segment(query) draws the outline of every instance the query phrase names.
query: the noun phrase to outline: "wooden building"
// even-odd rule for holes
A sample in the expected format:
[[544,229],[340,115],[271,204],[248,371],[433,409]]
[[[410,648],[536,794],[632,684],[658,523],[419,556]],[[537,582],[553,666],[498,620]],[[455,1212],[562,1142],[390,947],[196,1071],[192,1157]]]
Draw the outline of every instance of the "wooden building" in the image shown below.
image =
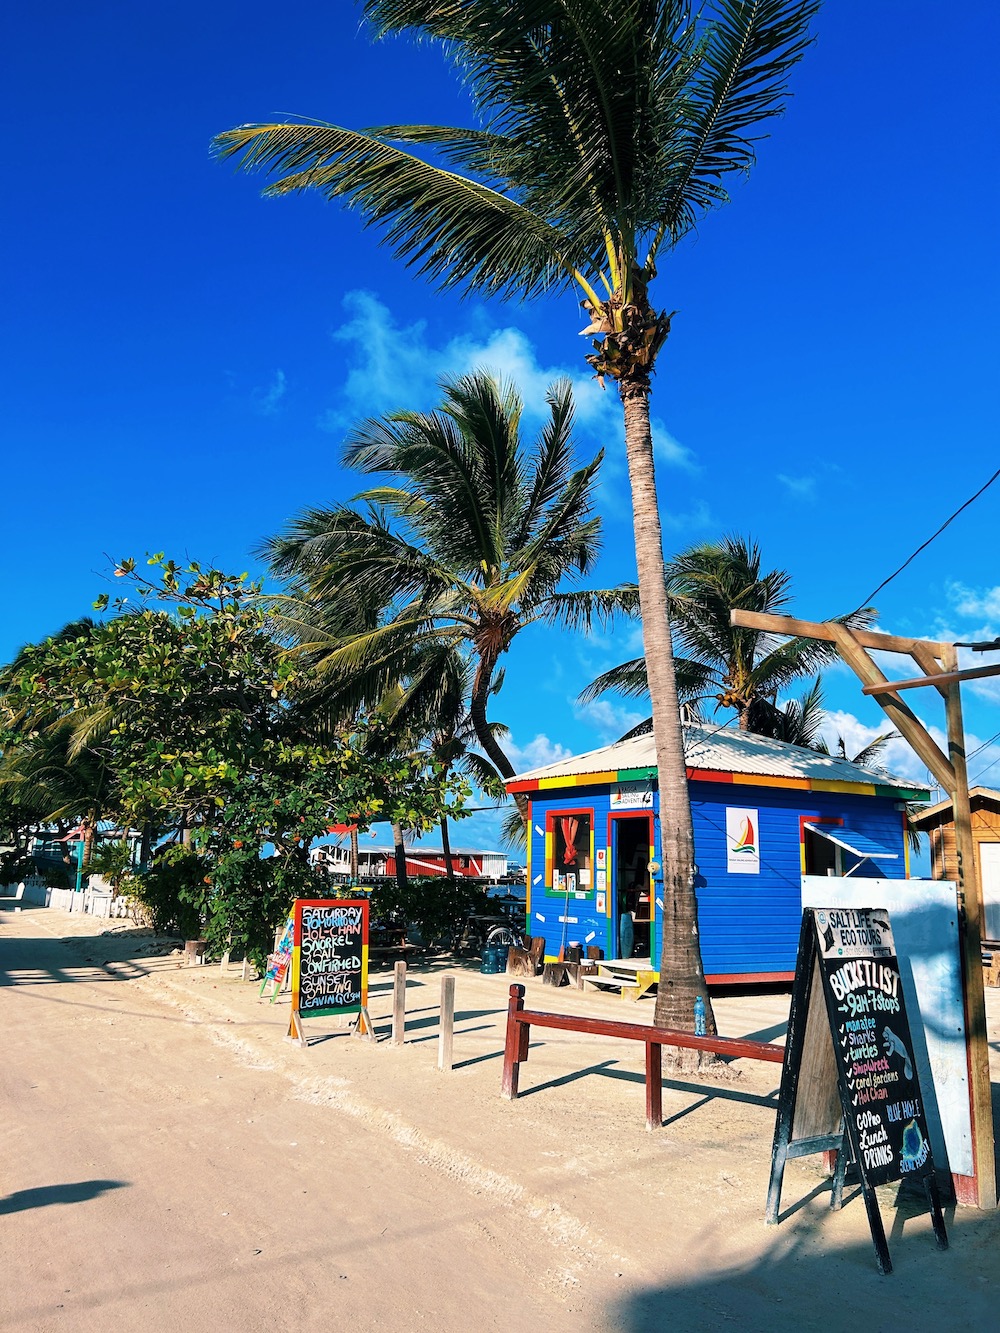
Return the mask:
[[[928,799],[928,791],[865,771],[842,759],[735,730],[690,725],[684,731],[694,829],[700,932],[706,975],[714,983],[792,979],[801,917],[801,877],[806,874],[902,878],[909,875],[905,802]],[[509,792],[523,792],[529,799],[528,931],[545,937],[546,958],[555,959],[567,945],[599,946],[607,959],[643,959],[655,971],[662,943],[662,882],[654,737],[645,734],[517,776],[507,784]]]
[[[971,820],[983,906],[983,920],[982,929],[984,941],[1000,945],[1000,791],[978,786],[970,790]],[[914,828],[929,835],[932,879],[958,881],[956,855],[955,826],[951,800],[946,800],[930,807],[911,819]]]

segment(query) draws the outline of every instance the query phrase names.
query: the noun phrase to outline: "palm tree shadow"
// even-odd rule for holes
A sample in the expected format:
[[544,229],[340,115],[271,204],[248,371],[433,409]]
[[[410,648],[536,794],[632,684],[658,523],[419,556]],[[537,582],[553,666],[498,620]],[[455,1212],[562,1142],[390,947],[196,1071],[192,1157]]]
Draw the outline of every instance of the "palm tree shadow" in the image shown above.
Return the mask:
[[0,1216],[58,1204],[70,1204],[83,1202],[97,1197],[111,1190],[127,1187],[131,1182],[116,1180],[91,1180],[38,1187],[17,1191],[0,1199]]

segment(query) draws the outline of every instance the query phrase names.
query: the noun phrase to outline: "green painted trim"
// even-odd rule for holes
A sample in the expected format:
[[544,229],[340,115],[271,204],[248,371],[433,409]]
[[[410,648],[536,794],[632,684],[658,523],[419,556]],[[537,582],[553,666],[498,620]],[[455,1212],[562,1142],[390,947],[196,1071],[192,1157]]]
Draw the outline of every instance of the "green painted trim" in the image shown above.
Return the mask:
[[616,779],[619,782],[642,780],[648,780],[656,777],[658,770],[652,767],[645,767],[618,771]]
[[893,798],[901,800],[930,801],[930,792],[926,789],[914,789],[876,785],[876,796]]

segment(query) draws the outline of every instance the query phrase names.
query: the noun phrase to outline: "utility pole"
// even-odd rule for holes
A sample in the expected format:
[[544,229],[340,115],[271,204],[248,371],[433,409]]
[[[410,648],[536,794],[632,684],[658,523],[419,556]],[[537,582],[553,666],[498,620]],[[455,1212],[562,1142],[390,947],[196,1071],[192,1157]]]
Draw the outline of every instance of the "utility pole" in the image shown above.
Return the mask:
[[[994,1127],[989,1070],[981,944],[983,909],[972,827],[960,689],[961,681],[1000,674],[1000,664],[959,671],[956,645],[846,627],[840,622],[811,622],[792,617],[736,610],[731,613],[732,625],[770,633],[830,642],[862,683],[862,693],[873,697],[952,801],[954,815],[960,915],[974,1173],[969,1197],[960,1197],[961,1202],[972,1203],[987,1211],[997,1208],[997,1187],[994,1154]],[[934,688],[944,701],[948,751],[946,755],[900,695],[901,690]],[[890,681],[871,657],[870,649],[909,656],[921,674],[901,681]]]

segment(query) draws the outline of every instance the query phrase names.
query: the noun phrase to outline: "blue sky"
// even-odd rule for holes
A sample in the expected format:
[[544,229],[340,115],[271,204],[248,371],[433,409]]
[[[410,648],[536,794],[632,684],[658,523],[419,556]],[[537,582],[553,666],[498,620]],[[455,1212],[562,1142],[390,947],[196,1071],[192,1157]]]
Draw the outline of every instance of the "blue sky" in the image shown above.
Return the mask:
[[[436,53],[400,42],[370,43],[353,5],[292,1],[279,14],[258,1],[57,2],[11,9],[4,21],[0,78],[9,143],[3,277],[0,291],[7,530],[2,559],[4,615],[0,659],[83,611],[104,587],[109,557],[158,550],[245,569],[253,546],[306,504],[348,498],[361,484],[339,466],[340,432],[359,414],[434,403],[437,377],[482,363],[515,375],[531,404],[558,373],[577,382],[581,454],[608,447],[600,504],[606,527],[600,582],[634,576],[618,402],[588,380],[573,297],[522,307],[442,297],[395,263],[351,213],[309,197],[262,202],[258,182],[208,158],[210,136],[243,121],[314,117],[356,126],[396,121],[467,121],[467,103]],[[794,98],[732,202],[662,265],[655,300],[679,312],[654,385],[659,483],[669,549],[739,530],[759,540],[768,562],[792,572],[798,612],[817,619],[853,608],[997,467],[997,107],[994,82],[1000,11],[986,0],[944,10],[935,0],[836,0],[819,14],[815,44],[793,76]],[[613,740],[642,709],[620,699],[580,708],[578,689],[631,648],[628,631],[592,640],[532,629],[512,655],[496,715],[511,727],[516,760],[525,766]],[[962,638],[1000,634],[1000,575],[995,557],[1000,482],[877,598],[882,625],[893,633]],[[827,673],[831,726],[859,744],[879,731],[880,714],[845,669]],[[1000,731],[1000,685],[965,688],[970,749]],[[1000,784],[1000,744],[973,759],[971,774]],[[900,742],[890,756],[895,770],[918,779],[923,771]],[[461,828],[458,841],[491,841],[489,819]],[[919,699],[926,721],[940,723],[931,699]]]

